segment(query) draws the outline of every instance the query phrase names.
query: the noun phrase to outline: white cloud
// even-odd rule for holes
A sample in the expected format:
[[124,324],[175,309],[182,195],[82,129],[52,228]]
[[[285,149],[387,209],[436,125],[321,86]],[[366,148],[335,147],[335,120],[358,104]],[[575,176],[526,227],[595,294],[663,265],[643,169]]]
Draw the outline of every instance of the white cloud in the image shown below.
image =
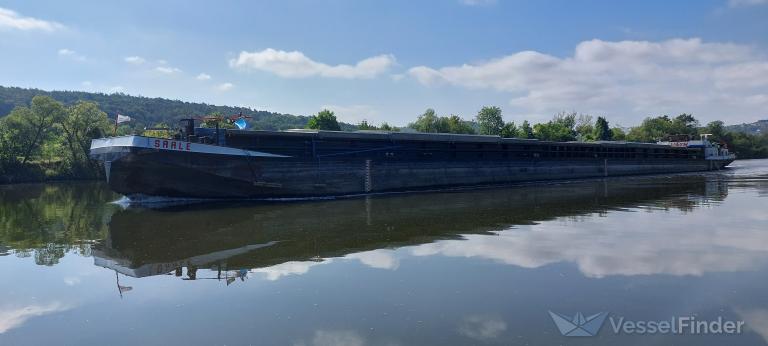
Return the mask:
[[304,346],[308,345],[313,346],[361,346],[366,345],[366,341],[364,337],[356,331],[350,330],[316,330],[312,340],[308,343],[303,340],[294,344],[297,346]]
[[694,39],[674,39],[660,42],[638,41],[613,42],[598,40],[585,41],[577,44],[573,56],[562,58],[533,51],[523,51],[488,61],[438,68],[419,66],[409,69],[409,75],[424,85],[451,85],[471,89],[490,89],[509,94],[511,105],[524,112],[549,116],[561,109],[578,109],[579,111],[631,117],[618,120],[634,123],[642,117],[654,114],[690,112],[711,120],[733,114],[742,117],[724,121],[753,121],[757,117],[765,115],[768,77],[768,59],[750,46],[726,43],[709,43]]
[[205,73],[201,73],[196,76],[197,81],[198,80],[210,80],[211,78],[211,76]]
[[57,50],[57,54],[62,57],[66,57],[77,61],[85,61],[86,57],[70,49],[64,48]]
[[234,88],[234,84],[227,82],[226,82],[216,86],[216,89],[220,91],[228,91]]
[[77,285],[81,283],[81,279],[80,278],[75,276],[70,276],[72,277],[65,277],[64,279],[64,283],[68,286],[73,286]]
[[763,5],[768,4],[768,0],[729,0],[729,6],[734,7],[741,7],[748,6]]
[[353,65],[329,65],[312,60],[299,51],[285,51],[268,48],[257,52],[250,52],[242,51],[236,59],[232,59],[229,63],[231,67],[243,70],[258,70],[273,73],[279,76],[289,78],[302,78],[315,76],[350,79],[361,78],[373,78],[385,72],[396,62],[393,55],[379,55],[362,60]]
[[507,325],[505,321],[498,316],[484,315],[471,315],[464,318],[458,329],[459,333],[468,337],[481,341],[486,341],[497,338],[505,331],[507,330]]
[[131,64],[139,65],[145,63],[146,61],[145,59],[139,56],[130,56],[125,58],[124,57],[124,61]]
[[68,310],[69,306],[56,302],[46,305],[32,305],[19,308],[13,308],[5,307],[0,310],[0,334],[4,333],[9,330],[20,326],[26,322],[30,318]]
[[282,263],[269,267],[253,269],[253,272],[265,274],[267,280],[274,281],[286,276],[307,274],[311,267],[324,263],[330,263],[332,260],[326,260],[322,262],[304,261],[291,261]]
[[716,86],[722,89],[737,89],[741,88],[748,89],[763,87],[768,86],[768,61],[750,62],[721,67],[713,71],[715,78]]
[[395,255],[394,250],[378,249],[376,250],[366,251],[347,255],[346,258],[355,259],[359,260],[362,263],[372,268],[394,270],[399,267],[399,259]]
[[460,3],[469,6],[484,6],[493,5],[497,3],[497,0],[460,0]]
[[182,72],[181,70],[175,67],[163,66],[159,66],[155,68],[155,71],[165,74],[173,74],[177,73]]
[[[764,214],[744,214],[729,216],[722,212],[715,212],[710,208],[698,208],[683,215],[673,212],[657,213],[653,225],[673,225],[668,227],[625,227],[624,225],[647,225],[648,215],[643,207],[624,211],[611,211],[615,214],[605,218],[595,214],[576,220],[564,218],[543,222],[532,226],[518,226],[512,230],[502,231],[495,235],[465,235],[465,240],[445,240],[418,246],[411,249],[413,255],[426,256],[439,254],[452,257],[483,258],[526,268],[537,268],[554,263],[573,263],[584,276],[594,278],[617,275],[702,275],[706,273],[750,271],[768,264],[768,251],[762,244],[768,243],[768,234],[760,227]],[[695,232],[674,227],[675,222],[682,217],[696,219],[699,224],[713,226],[700,228]],[[738,224],[739,228],[717,226]],[[610,220],[621,219],[620,224]]]
[[38,30],[50,32],[56,31],[65,28],[62,24],[56,22],[43,20],[35,18],[22,16],[16,12],[5,8],[0,7],[0,29],[31,30]]

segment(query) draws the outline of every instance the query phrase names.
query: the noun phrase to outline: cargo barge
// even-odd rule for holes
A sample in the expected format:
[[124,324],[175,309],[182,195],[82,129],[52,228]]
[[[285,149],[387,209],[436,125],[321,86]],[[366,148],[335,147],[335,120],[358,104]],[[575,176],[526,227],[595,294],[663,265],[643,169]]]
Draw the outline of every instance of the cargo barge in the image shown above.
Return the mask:
[[510,184],[520,182],[719,170],[731,163],[736,158],[728,150],[702,136],[701,140],[663,143],[601,142],[555,142],[526,139],[502,138],[496,136],[363,131],[351,132],[305,130],[261,131],[218,129],[195,127],[193,119],[186,119],[186,124],[172,139],[147,137],[137,135],[96,139],[91,142],[91,156],[103,162],[108,183],[113,190],[128,197],[151,196],[182,198],[256,199],[320,197]]

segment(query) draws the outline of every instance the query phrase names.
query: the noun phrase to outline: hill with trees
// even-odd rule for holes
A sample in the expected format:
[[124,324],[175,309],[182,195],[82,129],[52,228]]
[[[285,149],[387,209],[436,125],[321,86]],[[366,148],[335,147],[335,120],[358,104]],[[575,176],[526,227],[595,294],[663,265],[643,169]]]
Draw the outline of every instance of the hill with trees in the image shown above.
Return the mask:
[[748,134],[753,134],[768,133],[768,119],[764,120],[759,120],[753,123],[746,123],[726,126],[726,130],[733,132],[742,132]]
[[[48,96],[66,106],[71,106],[81,101],[92,102],[98,105],[99,109],[108,114],[111,119],[118,113],[129,116],[135,121],[123,126],[129,126],[135,130],[157,126],[162,124],[174,126],[180,119],[195,116],[205,116],[214,114],[229,115],[242,113],[253,117],[248,120],[251,129],[272,130],[282,130],[292,128],[305,128],[311,117],[270,112],[244,107],[221,106],[160,98],[152,98],[116,93],[111,94],[76,91],[47,91],[43,90],[0,86],[0,117],[8,115],[15,107],[30,106],[32,98],[37,95]],[[341,130],[351,130],[356,128],[353,124],[339,123]]]

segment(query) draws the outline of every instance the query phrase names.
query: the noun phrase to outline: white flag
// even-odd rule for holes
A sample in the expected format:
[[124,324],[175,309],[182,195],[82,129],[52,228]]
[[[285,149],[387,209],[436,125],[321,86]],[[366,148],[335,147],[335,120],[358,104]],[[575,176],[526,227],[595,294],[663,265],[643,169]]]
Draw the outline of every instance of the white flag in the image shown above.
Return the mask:
[[122,115],[118,113],[117,115],[116,122],[117,124],[130,121],[131,119],[131,117]]

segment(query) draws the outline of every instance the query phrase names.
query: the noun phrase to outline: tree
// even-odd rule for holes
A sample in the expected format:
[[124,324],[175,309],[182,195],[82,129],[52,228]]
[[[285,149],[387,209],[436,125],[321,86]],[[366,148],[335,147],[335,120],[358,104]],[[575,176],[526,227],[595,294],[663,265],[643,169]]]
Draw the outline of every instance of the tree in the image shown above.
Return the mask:
[[722,140],[727,137],[725,128],[723,122],[718,120],[719,121],[713,121],[707,124],[705,129],[706,133],[711,134],[714,139],[718,140]]
[[519,132],[514,122],[507,122],[502,129],[500,133],[500,136],[504,138],[512,138],[519,137]]
[[634,127],[631,129],[627,135],[627,140],[638,142],[656,142],[672,134],[672,121],[667,115],[652,118],[650,117],[644,119],[640,126]]
[[385,122],[382,122],[380,129],[384,131],[392,131],[394,132],[399,131],[399,128],[392,126]]
[[743,159],[756,158],[763,158],[768,157],[768,133],[754,134],[750,134],[742,132],[735,132],[731,133],[728,133],[732,135],[732,143],[728,145],[731,152],[735,152],[738,157]]
[[536,138],[541,140],[558,141],[572,141],[576,140],[575,133],[561,124],[551,121],[546,123],[540,124],[535,124],[533,129]]
[[580,114],[576,122],[575,128],[577,135],[578,140],[583,141],[590,141],[595,139],[594,134],[595,130],[593,125],[592,116],[584,114]]
[[699,122],[690,114],[683,113],[679,115],[672,120],[671,129],[671,134],[689,135],[693,137],[697,136],[698,132]]
[[415,129],[417,131],[427,133],[445,133],[468,134],[474,134],[475,130],[472,123],[463,119],[457,115],[452,114],[452,115],[445,117],[438,117],[432,108],[426,110],[423,114],[418,117],[416,121],[409,124],[408,127]]
[[698,135],[698,131],[699,123],[692,115],[684,113],[672,119],[665,115],[652,118],[648,117],[638,126],[631,129],[627,135],[628,140],[640,142],[655,142],[666,138],[672,135],[687,135],[694,138]]
[[0,119],[0,172],[5,173],[10,173],[14,171],[20,163],[19,158],[23,156],[26,151],[31,145],[34,133],[34,129],[28,120],[32,118],[31,110],[27,107],[17,107],[12,110],[10,114],[4,118]]
[[89,159],[90,143],[91,139],[102,137],[109,131],[110,123],[105,113],[99,109],[95,103],[81,101],[67,108],[66,115],[59,123],[63,131],[69,150],[69,155],[75,169],[92,169],[91,174],[96,173],[94,163]]
[[504,127],[504,122],[502,117],[502,113],[500,108],[495,106],[484,106],[478,113],[476,118],[479,125],[480,134],[487,135],[500,135],[503,127]]
[[439,123],[438,125],[439,120],[434,110],[435,109],[428,108],[425,112],[418,116],[417,120],[409,125],[408,127],[412,128],[419,132],[430,133],[436,133],[440,131],[438,131]]
[[362,120],[358,125],[358,129],[361,130],[377,130],[378,128],[374,126],[369,124],[366,120]]
[[522,138],[531,139],[535,138],[532,128],[527,120],[524,120],[520,128],[520,137]]
[[569,113],[561,112],[556,115],[553,119],[546,123],[534,125],[533,131],[536,138],[543,140],[558,141],[571,141],[576,140],[576,136],[577,134],[574,128],[576,123],[576,112]]
[[39,148],[41,144],[51,133],[53,125],[56,121],[60,121],[65,115],[65,111],[62,104],[47,96],[36,96],[32,98],[31,111],[23,121],[27,123],[31,128],[30,138],[22,159],[20,164],[24,165],[35,151]]
[[576,112],[567,113],[565,112],[561,112],[556,114],[552,121],[554,123],[572,132],[575,137]]
[[593,137],[597,140],[608,141],[613,139],[613,133],[609,126],[608,121],[602,117],[598,117],[595,123],[594,129],[594,133]]
[[612,139],[618,141],[622,141],[626,140],[626,133],[619,127],[615,127],[611,129],[612,136]]
[[340,131],[341,129],[334,112],[324,109],[314,116],[310,117],[308,122],[307,127],[311,129],[324,130],[336,131]]
[[93,177],[98,174],[97,166],[90,158],[90,143],[93,138],[103,137],[112,126],[105,115],[94,102],[78,102],[66,108],[60,103],[46,96],[33,97],[32,107],[17,107],[6,117],[0,120],[0,171],[11,179],[26,181],[43,179],[47,176],[78,178]]
[[466,134],[476,134],[475,130],[470,123],[464,120],[457,115],[452,114],[445,119],[448,129],[447,133]]

